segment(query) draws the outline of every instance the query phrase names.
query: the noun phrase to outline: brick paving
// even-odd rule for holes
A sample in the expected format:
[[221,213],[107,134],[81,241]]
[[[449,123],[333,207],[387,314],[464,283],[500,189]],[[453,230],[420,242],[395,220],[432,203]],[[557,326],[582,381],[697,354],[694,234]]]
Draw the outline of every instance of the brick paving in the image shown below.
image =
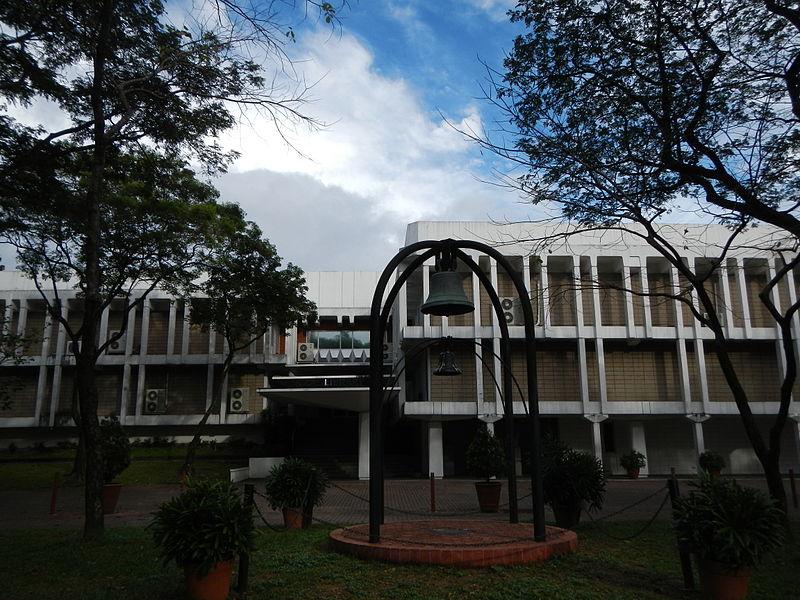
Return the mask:
[[[508,519],[506,484],[500,514],[483,514],[479,512],[472,480],[460,479],[436,480],[436,513],[430,511],[430,482],[424,479],[410,480],[387,480],[385,488],[385,522],[450,518],[502,521]],[[51,490],[0,491],[0,529],[41,528],[81,528],[83,518],[83,494],[80,488],[69,487],[59,490],[54,516],[49,514]],[[618,520],[645,520],[653,516],[666,495],[666,479],[649,478],[634,481],[613,479],[608,482],[604,509],[593,518],[609,515]],[[314,510],[314,519],[333,526],[368,522],[368,481],[334,481],[321,505]],[[127,486],[123,489],[116,514],[106,516],[106,526],[145,526],[151,519],[151,514],[163,502],[181,491],[179,485]],[[520,520],[531,520],[530,481],[518,480]],[[270,509],[263,497],[256,497],[260,511],[271,526],[281,526],[282,514]],[[740,483],[765,489],[764,479],[744,479]],[[670,519],[669,501],[660,513],[659,519]],[[800,518],[800,510],[792,508],[789,515],[794,519]],[[254,481],[257,492],[264,492],[262,481]],[[685,494],[689,489],[687,481],[681,480],[681,488]],[[637,502],[641,503],[618,514],[614,513]],[[546,518],[552,520],[552,513],[547,508]]]

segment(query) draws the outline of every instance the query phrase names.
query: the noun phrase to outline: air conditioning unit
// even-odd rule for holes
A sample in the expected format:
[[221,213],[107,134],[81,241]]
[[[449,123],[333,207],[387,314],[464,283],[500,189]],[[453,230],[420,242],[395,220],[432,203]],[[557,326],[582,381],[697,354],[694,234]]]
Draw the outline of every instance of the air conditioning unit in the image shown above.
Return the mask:
[[[110,355],[113,354],[125,354],[126,339],[126,335],[124,333],[120,338],[115,341],[110,343],[105,352]],[[109,339],[111,339],[119,333],[118,329],[115,331],[111,331],[109,335]]]
[[71,356],[74,356],[80,353],[82,345],[82,341],[80,340],[76,342],[72,341],[68,339],[66,341],[66,351],[65,353]]
[[167,404],[167,395],[165,389],[146,389],[143,408],[143,414],[163,414],[166,412]]
[[520,307],[517,299],[513,297],[500,297],[500,303],[504,319],[508,325],[518,325],[522,324],[522,317],[520,313]]
[[394,363],[394,355],[393,348],[392,344],[384,343],[382,348],[383,360],[384,363]]
[[315,344],[306,342],[302,342],[298,343],[297,350],[297,362],[300,363],[310,362],[314,362],[315,354]]
[[228,412],[233,413],[249,413],[249,405],[248,401],[249,389],[245,388],[234,388],[230,390],[229,397]]

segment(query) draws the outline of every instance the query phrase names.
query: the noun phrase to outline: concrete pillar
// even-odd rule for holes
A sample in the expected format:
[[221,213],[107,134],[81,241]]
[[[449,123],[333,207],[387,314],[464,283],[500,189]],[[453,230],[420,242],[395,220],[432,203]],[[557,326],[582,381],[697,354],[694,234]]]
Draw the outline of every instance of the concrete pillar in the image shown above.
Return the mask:
[[601,423],[608,419],[608,415],[591,413],[593,414],[585,414],[584,417],[589,420],[592,426],[592,435],[593,455],[603,463],[603,453],[602,440]]
[[360,480],[365,480],[369,479],[370,472],[369,467],[370,441],[370,431],[369,427],[370,417],[370,412],[358,412],[359,422],[359,441],[358,468],[358,476]]
[[[644,423],[639,421],[631,423],[631,448],[647,456],[646,437],[645,439]],[[645,477],[649,475],[649,457],[647,463],[640,471],[640,476]]]
[[435,477],[439,478],[443,477],[444,473],[443,433],[443,429],[441,421],[431,421],[427,423],[428,447],[428,473],[434,473]]

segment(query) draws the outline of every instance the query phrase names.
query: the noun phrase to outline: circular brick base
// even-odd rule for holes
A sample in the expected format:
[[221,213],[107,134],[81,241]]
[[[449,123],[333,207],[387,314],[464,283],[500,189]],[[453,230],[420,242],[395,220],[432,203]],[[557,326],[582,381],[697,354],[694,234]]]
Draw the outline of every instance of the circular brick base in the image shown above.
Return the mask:
[[544,561],[555,555],[573,552],[577,550],[577,536],[573,531],[547,526],[545,542],[533,541],[533,526],[529,523],[510,524],[501,522],[466,520],[428,520],[387,523],[381,526],[381,541],[376,544],[369,543],[369,526],[365,524],[337,529],[330,536],[334,551],[359,557],[390,562],[453,565],[468,567],[479,567],[491,565],[529,564]]

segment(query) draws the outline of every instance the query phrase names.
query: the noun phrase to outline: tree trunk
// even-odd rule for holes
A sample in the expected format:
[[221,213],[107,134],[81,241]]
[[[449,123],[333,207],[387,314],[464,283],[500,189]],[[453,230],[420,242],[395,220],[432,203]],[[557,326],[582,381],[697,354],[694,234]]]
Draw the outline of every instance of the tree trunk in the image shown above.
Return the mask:
[[99,421],[97,413],[98,401],[94,369],[97,358],[97,330],[102,311],[101,288],[102,281],[100,260],[102,223],[101,214],[105,181],[105,171],[108,142],[106,135],[103,101],[106,58],[110,55],[110,37],[115,6],[115,0],[104,0],[98,11],[96,42],[94,50],[92,87],[90,92],[93,117],[92,141],[93,145],[91,174],[86,199],[86,234],[83,248],[85,260],[84,316],[80,330],[81,349],[76,358],[76,370],[82,433],[84,438],[86,458],[85,485],[85,513],[84,538],[103,538],[104,526],[102,504],[102,472],[101,449],[98,444],[99,432]]
[[205,412],[195,428],[194,435],[187,448],[187,453],[179,474],[181,480],[193,474],[193,466],[196,454],[196,451],[200,444],[203,431],[210,417],[214,412],[218,404],[223,385],[233,359],[234,351],[230,351],[227,355],[223,363],[221,372],[213,387],[212,398]]

